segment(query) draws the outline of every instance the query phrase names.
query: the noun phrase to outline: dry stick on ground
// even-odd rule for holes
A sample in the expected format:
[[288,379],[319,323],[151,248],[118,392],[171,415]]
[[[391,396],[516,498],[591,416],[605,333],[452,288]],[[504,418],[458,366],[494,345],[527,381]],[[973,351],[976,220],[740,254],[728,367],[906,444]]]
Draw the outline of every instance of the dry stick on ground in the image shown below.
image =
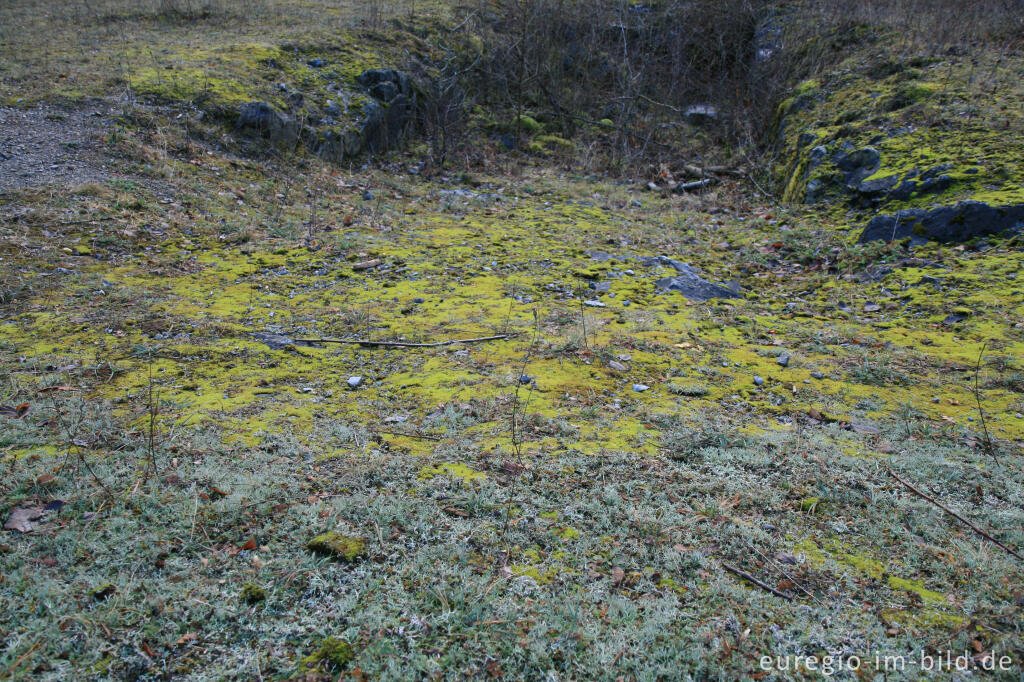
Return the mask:
[[982,347],[975,367],[973,392],[978,408],[980,424],[984,435],[983,448],[988,455],[996,459],[994,447],[986,424],[985,415],[982,405],[979,384],[979,375],[984,353],[988,343],[984,343]]
[[774,588],[751,575],[724,562],[720,561],[721,566],[726,570],[748,581],[775,595],[788,601],[792,601],[793,597]]
[[405,433],[396,431],[384,430],[376,430],[380,434],[384,434],[411,438],[416,439],[428,440],[438,442],[442,440],[443,437],[426,434]]
[[1020,560],[1024,560],[1024,556],[1021,556],[1018,552],[999,541],[987,532],[941,503],[920,490],[899,476],[891,469],[891,468],[885,467],[890,475],[914,493],[949,514],[969,527],[984,538],[988,540]]
[[[511,444],[520,470],[511,475],[502,534],[503,540],[506,536],[510,525],[512,505],[519,473],[526,468],[522,455],[522,441],[517,427],[518,425],[519,393],[522,386],[522,380],[539,338],[539,321],[536,307],[533,311],[534,323],[534,337],[524,356],[521,367],[514,379],[516,387],[514,394],[510,419]],[[531,382],[526,406],[528,406],[535,384]],[[504,551],[503,555],[507,563],[509,552]],[[525,414],[525,405],[523,410]]]
[[489,341],[506,339],[518,336],[518,334],[500,334],[490,336],[425,343],[419,343],[388,341],[379,341],[360,339],[298,338],[293,342],[310,343],[341,344],[358,345],[370,347],[423,348],[436,347],[459,344],[479,343]]

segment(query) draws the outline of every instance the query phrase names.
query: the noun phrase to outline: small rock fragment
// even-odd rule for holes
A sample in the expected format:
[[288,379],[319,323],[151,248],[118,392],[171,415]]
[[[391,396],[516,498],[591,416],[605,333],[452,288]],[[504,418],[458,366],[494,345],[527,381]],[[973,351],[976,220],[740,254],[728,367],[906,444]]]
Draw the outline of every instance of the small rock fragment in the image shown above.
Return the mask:
[[650,389],[648,385],[637,383],[632,385],[633,391],[638,392],[644,392]]
[[764,380],[762,377],[755,375],[753,379],[753,381],[756,386],[760,386],[764,384]]
[[347,381],[348,387],[355,388],[361,385],[363,380],[362,376],[351,376]]
[[783,367],[788,367],[790,360],[790,355],[787,353],[781,354],[783,355],[778,356],[776,360],[779,365]]

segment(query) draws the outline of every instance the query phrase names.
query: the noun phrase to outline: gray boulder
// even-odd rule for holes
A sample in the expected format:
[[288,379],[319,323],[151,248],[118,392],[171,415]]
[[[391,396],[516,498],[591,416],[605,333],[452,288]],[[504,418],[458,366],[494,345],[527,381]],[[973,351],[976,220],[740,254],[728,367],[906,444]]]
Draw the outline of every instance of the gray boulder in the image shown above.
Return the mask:
[[846,154],[841,152],[835,156],[833,160],[836,166],[846,174],[845,179],[847,186],[857,186],[866,178],[876,172],[880,166],[881,160],[880,153],[872,147],[865,147]]
[[400,94],[410,98],[413,94],[412,80],[406,73],[392,69],[370,69],[356,77],[357,82],[368,90],[373,97],[385,102],[390,102]]
[[952,206],[936,208],[932,210],[916,209],[907,209],[891,215],[880,215],[871,220],[859,238],[860,243],[876,240],[892,241],[909,237],[912,244],[922,244],[928,241],[947,243],[968,241],[975,238],[1006,233],[1017,233],[1024,229],[1024,204],[996,207],[978,201],[964,201]]
[[709,282],[701,277],[696,269],[689,265],[664,256],[659,256],[641,259],[641,264],[647,267],[664,266],[673,268],[678,274],[674,276],[661,278],[654,282],[659,292],[674,291],[681,293],[688,299],[696,301],[704,301],[714,298],[738,298],[737,293],[727,287]]
[[297,139],[299,128],[298,124],[288,115],[278,111],[265,102],[255,101],[242,105],[236,125],[236,130],[252,133],[274,142],[292,143]]
[[684,117],[687,122],[693,125],[708,125],[713,123],[718,119],[719,115],[718,110],[713,106],[709,104],[699,104],[688,107],[684,112]]

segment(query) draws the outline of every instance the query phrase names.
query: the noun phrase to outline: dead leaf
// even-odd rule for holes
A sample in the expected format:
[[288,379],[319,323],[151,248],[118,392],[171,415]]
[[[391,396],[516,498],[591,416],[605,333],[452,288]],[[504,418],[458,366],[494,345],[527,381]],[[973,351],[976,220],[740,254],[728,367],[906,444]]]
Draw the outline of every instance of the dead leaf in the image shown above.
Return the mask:
[[30,404],[26,402],[20,404],[15,407],[5,406],[0,406],[0,414],[15,419],[19,419],[25,415],[30,409]]
[[257,547],[256,541],[251,537],[248,541],[239,548],[239,551],[251,551],[256,549]]
[[55,476],[51,474],[44,474],[37,477],[36,481],[35,481],[37,485],[45,485],[51,483],[56,480]]
[[189,632],[183,635],[176,641],[176,645],[180,646],[194,640],[198,638],[198,633],[194,631],[193,632]]
[[32,522],[42,518],[44,510],[39,507],[24,508],[20,507],[14,509],[4,525],[4,529],[27,533],[33,530],[34,526]]
[[625,578],[625,573],[623,569],[619,567],[614,567],[611,572],[612,584],[617,587],[621,586]]
[[68,385],[54,385],[38,389],[37,393],[46,393],[54,391],[76,391],[75,387]]
[[452,515],[465,518],[469,518],[469,514],[465,511],[456,507],[448,506],[442,508],[442,510]]

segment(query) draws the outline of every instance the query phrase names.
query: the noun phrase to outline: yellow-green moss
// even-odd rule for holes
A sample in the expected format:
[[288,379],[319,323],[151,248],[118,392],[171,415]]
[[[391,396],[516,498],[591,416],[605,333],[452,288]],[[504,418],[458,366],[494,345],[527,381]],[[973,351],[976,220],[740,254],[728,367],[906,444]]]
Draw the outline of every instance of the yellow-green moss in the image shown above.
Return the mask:
[[348,562],[352,562],[366,554],[366,544],[363,538],[345,535],[335,532],[328,532],[314,538],[307,543],[307,548],[312,551],[330,556]]
[[241,601],[251,605],[257,603],[266,599],[266,593],[265,589],[253,582],[246,582],[243,586],[240,595]]
[[319,648],[301,661],[300,667],[306,670],[317,670],[325,667],[334,671],[345,668],[355,657],[355,653],[352,647],[347,641],[334,637],[328,637],[321,640]]

